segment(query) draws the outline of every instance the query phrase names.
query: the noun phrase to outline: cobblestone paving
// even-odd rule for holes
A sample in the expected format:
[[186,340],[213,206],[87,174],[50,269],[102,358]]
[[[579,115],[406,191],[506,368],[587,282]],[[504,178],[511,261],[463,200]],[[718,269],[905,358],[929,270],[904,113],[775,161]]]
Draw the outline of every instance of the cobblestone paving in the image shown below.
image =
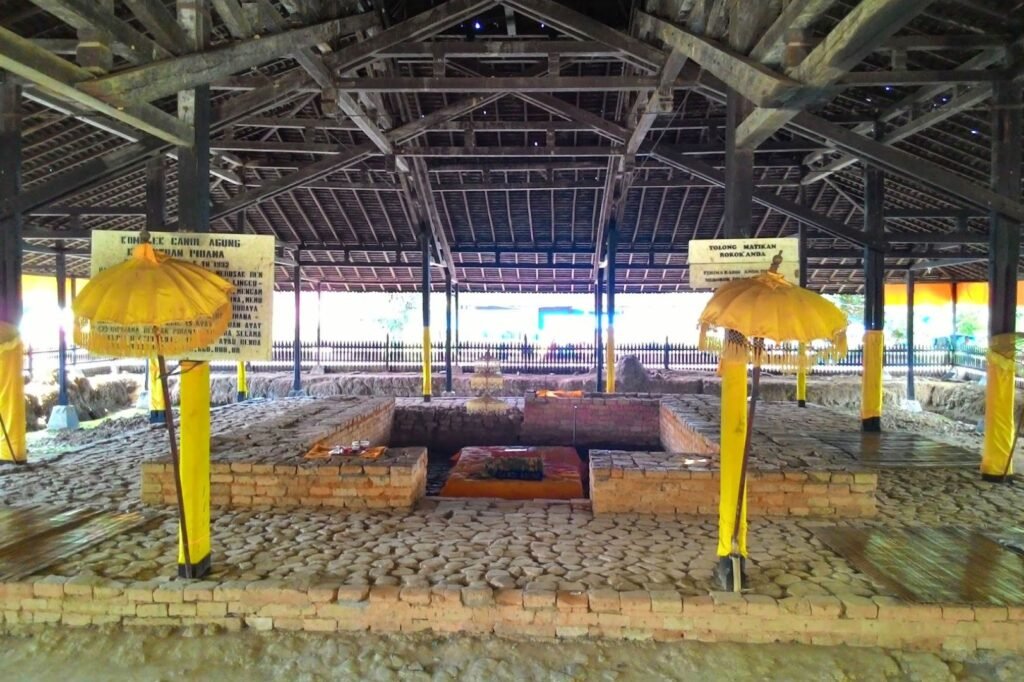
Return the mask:
[[[332,513],[313,510],[214,510],[212,580],[278,579],[290,584],[333,580],[353,584],[416,585],[439,584],[504,587],[546,586],[569,590],[609,586],[615,589],[675,589],[686,595],[710,591],[716,529],[715,518],[653,516],[630,514],[594,517],[586,504],[426,500],[415,511]],[[27,469],[5,469],[0,478],[0,504],[82,505],[124,510],[139,509],[139,461],[162,453],[162,441],[152,437],[153,447],[139,447],[140,439],[129,434]],[[879,479],[879,517],[865,523],[880,525],[956,525],[993,531],[1020,517],[1024,504],[1024,487],[984,485],[972,469],[883,470]],[[751,523],[751,591],[775,597],[829,594],[883,595],[885,591],[815,540],[809,528],[829,520],[754,519]],[[176,522],[168,509],[163,523],[153,530],[121,536],[46,571],[58,575],[93,574],[129,580],[172,577]],[[215,432],[223,432],[230,424],[266,420],[268,412],[288,409],[282,402],[233,407],[216,411]],[[779,410],[774,428],[805,428],[812,411]],[[829,417],[831,429],[856,426],[854,418]]]

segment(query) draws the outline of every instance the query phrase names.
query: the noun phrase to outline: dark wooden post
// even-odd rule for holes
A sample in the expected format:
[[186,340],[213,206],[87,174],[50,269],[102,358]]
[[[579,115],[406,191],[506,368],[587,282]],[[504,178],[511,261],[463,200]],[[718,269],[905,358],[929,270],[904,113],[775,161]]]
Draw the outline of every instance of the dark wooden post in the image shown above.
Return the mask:
[[302,355],[301,338],[301,294],[302,284],[301,280],[300,251],[295,252],[296,263],[292,270],[292,279],[294,299],[294,324],[293,347],[293,379],[290,397],[300,397],[304,395],[301,382]]
[[607,299],[607,330],[605,370],[606,374],[605,389],[607,393],[614,393],[616,389],[615,364],[615,339],[614,322],[615,308],[616,270],[616,259],[618,240],[617,220],[613,217],[610,221],[607,233],[607,262],[606,266],[607,286],[606,295]]
[[603,368],[603,295],[602,287],[603,283],[603,272],[599,269],[595,284],[595,349],[596,371],[596,380],[595,393],[603,393],[603,384],[602,380]]
[[14,209],[14,203],[21,191],[21,147],[20,88],[10,74],[0,71],[0,158],[0,215],[4,215],[0,222],[0,320],[18,326],[22,313],[21,274],[22,232],[23,216],[21,212]]
[[[866,432],[879,432],[881,428],[883,354],[884,340],[884,252],[879,248],[866,246],[864,252],[864,278],[865,286],[864,325],[865,329],[862,401],[861,410],[862,430]],[[877,166],[865,164],[864,179],[864,228],[865,236],[877,242],[884,240],[884,172]],[[878,139],[881,135],[881,126],[876,122],[872,136]]]
[[906,281],[907,301],[907,325],[906,344],[907,350],[906,359],[907,363],[906,378],[906,400],[915,402],[915,378],[914,374],[915,366],[914,343],[914,306],[915,284],[915,272],[908,268]]
[[[1015,340],[1011,335],[1016,329],[1017,273],[1020,250],[1020,225],[1014,223],[1007,217],[992,210],[990,214],[989,258],[989,352],[1010,361],[1004,366],[988,361],[983,453],[981,469],[983,479],[992,482],[1006,481],[1012,473],[1015,388],[1014,376]],[[993,189],[1004,196],[1019,199],[1021,192],[1022,136],[1022,94],[1020,85],[1011,81],[1002,81],[995,84],[992,131],[991,172]]]
[[422,376],[422,393],[424,402],[430,402],[432,395],[432,347],[430,331],[430,301],[431,279],[430,238],[429,228],[425,225],[421,225],[420,234],[421,264],[422,314],[423,333],[421,366]]
[[446,311],[445,361],[445,389],[447,393],[452,393],[452,284],[451,273],[446,270],[445,275]]

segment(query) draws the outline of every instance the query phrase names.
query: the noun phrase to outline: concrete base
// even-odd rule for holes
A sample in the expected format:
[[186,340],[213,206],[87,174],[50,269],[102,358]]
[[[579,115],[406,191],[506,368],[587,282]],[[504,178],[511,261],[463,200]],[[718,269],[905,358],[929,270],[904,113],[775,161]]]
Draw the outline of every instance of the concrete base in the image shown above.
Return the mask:
[[288,393],[288,398],[294,398],[309,397],[305,390],[301,389],[299,390],[293,390]]
[[908,412],[915,413],[921,413],[923,410],[921,405],[918,400],[911,400],[905,399],[901,401],[901,409]]
[[142,390],[139,394],[136,404],[136,408],[140,409],[144,409],[148,410],[150,405],[150,394],[149,390]]
[[47,422],[47,430],[54,431],[74,429],[79,428],[79,420],[76,408],[71,405],[55,405]]

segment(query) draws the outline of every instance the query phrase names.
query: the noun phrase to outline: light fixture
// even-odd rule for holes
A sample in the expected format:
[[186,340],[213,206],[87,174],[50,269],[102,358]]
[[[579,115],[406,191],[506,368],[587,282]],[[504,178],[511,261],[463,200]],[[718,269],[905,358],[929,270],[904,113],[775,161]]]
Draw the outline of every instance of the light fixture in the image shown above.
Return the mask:
[[481,22],[477,21],[475,21],[474,24],[474,28],[477,30],[482,30],[482,26]]

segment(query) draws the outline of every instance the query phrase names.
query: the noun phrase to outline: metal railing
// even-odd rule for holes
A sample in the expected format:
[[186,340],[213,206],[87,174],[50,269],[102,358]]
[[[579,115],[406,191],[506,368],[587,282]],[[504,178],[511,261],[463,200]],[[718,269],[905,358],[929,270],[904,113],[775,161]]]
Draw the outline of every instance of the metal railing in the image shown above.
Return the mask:
[[[595,364],[594,343],[542,344],[523,342],[462,342],[453,346],[453,366],[471,368],[489,355],[497,361],[505,373],[543,373],[568,374],[592,371]],[[401,372],[419,370],[422,359],[422,344],[385,340],[354,341],[304,342],[301,346],[301,362],[304,368],[320,365],[330,370]],[[717,366],[717,356],[692,344],[665,342],[619,344],[616,348],[616,360],[635,355],[647,369],[710,370]],[[941,373],[956,367],[984,373],[986,365],[984,348],[962,347],[955,350],[917,346],[914,350],[914,368],[925,374]],[[831,361],[820,361],[811,368],[811,373],[823,375],[854,373],[862,366],[862,348],[852,348],[844,358]],[[54,349],[41,350],[30,348],[25,351],[24,367],[28,376],[56,369],[58,352]],[[281,371],[292,366],[293,342],[275,342],[271,361],[249,363],[251,371]],[[68,367],[96,366],[105,364],[142,365],[138,360],[117,361],[92,355],[82,349],[69,347],[67,359]],[[907,366],[908,349],[904,343],[885,347],[884,363],[886,367],[897,371]],[[431,346],[431,361],[435,371],[444,366],[444,344],[436,343]],[[231,362],[214,362],[214,370],[226,370],[234,368]]]

